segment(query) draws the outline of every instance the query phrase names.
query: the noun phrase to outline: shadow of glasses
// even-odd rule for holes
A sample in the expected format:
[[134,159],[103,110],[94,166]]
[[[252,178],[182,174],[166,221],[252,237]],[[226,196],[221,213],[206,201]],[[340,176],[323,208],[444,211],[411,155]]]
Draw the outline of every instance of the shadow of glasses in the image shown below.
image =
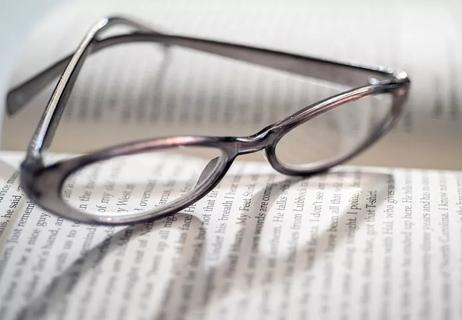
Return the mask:
[[[304,290],[308,291],[315,273],[316,266],[325,263],[337,248],[353,241],[356,232],[366,220],[365,212],[358,214],[353,227],[351,217],[351,207],[364,207],[364,201],[358,195],[374,188],[377,196],[375,206],[379,207],[386,198],[389,186],[393,184],[393,178],[390,174],[366,173],[361,176],[361,189],[357,188],[347,201],[348,205],[335,214],[335,222],[329,227],[322,228],[317,221],[301,223],[308,229],[308,237],[302,235],[303,229],[299,229],[299,237],[289,246],[290,239],[280,240],[278,247],[275,251],[272,241],[281,223],[272,223],[278,212],[272,209],[283,203],[278,203],[290,187],[293,189],[296,185],[310,180],[310,178],[291,178],[268,184],[251,196],[257,205],[252,205],[245,222],[234,233],[234,242],[228,245],[229,252],[223,253],[218,263],[210,265],[210,255],[205,248],[201,253],[200,264],[194,270],[194,279],[190,279],[190,258],[185,254],[179,262],[179,269],[184,270],[183,277],[176,280],[181,283],[190,283],[193,288],[202,288],[202,298],[189,300],[190,304],[182,307],[179,314],[179,304],[172,299],[165,304],[152,318],[172,316],[199,318],[213,310],[226,310],[230,298],[235,303],[240,298],[240,313],[243,317],[251,299],[248,295],[249,291],[256,296],[258,291],[267,299],[266,303],[271,303],[268,298],[272,286],[276,287],[301,274],[305,276]],[[284,219],[282,232],[287,231],[296,220],[294,210],[287,210]],[[268,210],[262,219],[260,208],[262,198],[267,200]],[[180,295],[178,284],[172,284],[167,291],[172,290],[171,296]],[[326,175],[343,175],[347,179],[356,173],[337,171]],[[337,184],[324,181],[325,189],[338,188]],[[283,268],[285,276],[278,274],[277,268]],[[203,241],[213,241],[213,235],[209,233],[209,239]],[[255,233],[248,237],[248,231]],[[268,305],[266,310],[272,310]],[[270,175],[267,180],[272,180]]]
[[[290,276],[303,275],[307,278],[316,276],[315,266],[326,262],[326,258],[340,246],[351,241],[354,234],[365,220],[364,215],[358,215],[355,230],[348,231],[350,205],[363,206],[363,200],[359,200],[357,195],[371,189],[377,192],[377,207],[384,201],[392,175],[376,173],[365,173],[361,174],[360,189],[353,171],[337,171],[309,178],[292,178],[280,180],[273,174],[260,174],[253,177],[265,182],[256,184],[250,197],[251,203],[238,225],[228,221],[227,244],[222,247],[218,258],[213,256],[218,226],[203,219],[206,200],[189,209],[193,214],[178,213],[169,228],[182,229],[187,220],[188,242],[185,237],[176,254],[172,255],[167,275],[155,271],[140,280],[144,285],[151,284],[156,293],[144,298],[146,310],[156,318],[164,316],[199,316],[218,306],[224,307],[231,296],[243,295],[250,290],[260,292],[287,281],[275,272],[276,266],[285,270]],[[118,251],[118,243],[128,237],[132,243],[144,235],[156,235],[168,223],[166,219],[154,223],[131,226],[120,230],[83,254],[61,273],[53,277],[43,291],[25,305],[21,312],[22,317],[58,314],[69,307],[73,289],[82,281],[87,281],[98,268],[100,273],[109,266],[104,266],[104,261],[109,261]],[[332,229],[306,220],[310,210],[304,209],[302,227],[310,231],[305,235],[299,228],[299,237],[288,247],[288,240],[280,240],[279,244],[274,244],[275,232],[280,224],[276,222],[281,200],[290,192],[295,192],[302,183],[309,193],[316,193],[320,185],[324,185],[322,193],[340,187],[336,182],[331,181],[343,176],[342,194],[347,194],[349,199],[343,200],[346,205],[330,216],[337,216],[334,248],[326,249],[326,244],[332,241]],[[236,175],[229,175],[219,186],[219,192],[226,192],[238,180],[241,185],[252,185],[252,176],[244,175],[236,181]],[[284,214],[283,233],[298,219],[294,210],[287,209]],[[155,252],[160,242],[160,238],[151,238],[149,245]],[[154,253],[147,248],[145,254],[152,259]],[[95,281],[90,289],[102,284]],[[237,205],[230,214],[237,215]],[[69,294],[62,294],[63,286]],[[305,289],[309,290],[310,282],[308,281]],[[263,274],[269,282],[262,281]],[[312,205],[306,199],[305,206]],[[294,260],[306,262],[294,264]],[[262,210],[262,203],[268,210]],[[132,292],[138,292],[134,286]]]

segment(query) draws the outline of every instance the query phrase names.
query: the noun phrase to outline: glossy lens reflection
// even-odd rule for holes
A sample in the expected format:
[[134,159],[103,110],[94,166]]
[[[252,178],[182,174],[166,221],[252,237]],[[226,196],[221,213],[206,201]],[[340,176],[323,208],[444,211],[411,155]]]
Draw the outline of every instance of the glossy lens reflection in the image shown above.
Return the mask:
[[388,120],[392,109],[392,96],[388,94],[382,94],[374,96],[370,96],[346,103],[305,122],[290,131],[280,139],[276,147],[276,156],[280,163],[293,170],[315,170],[350,155],[378,132]]
[[62,197],[70,206],[82,212],[94,215],[114,217],[132,215],[141,215],[154,210],[159,211],[193,194],[195,190],[215,172],[221,162],[222,151],[214,148],[194,147],[183,147],[165,150],[118,157],[88,165],[72,174],[66,179],[62,189]]

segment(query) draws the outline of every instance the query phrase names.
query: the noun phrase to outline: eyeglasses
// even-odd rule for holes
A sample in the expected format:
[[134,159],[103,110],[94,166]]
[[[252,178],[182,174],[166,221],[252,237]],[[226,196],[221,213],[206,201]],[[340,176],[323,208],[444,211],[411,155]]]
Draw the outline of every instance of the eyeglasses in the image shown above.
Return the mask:
[[[17,112],[53,79],[61,75],[28,147],[25,159],[21,165],[21,183],[26,194],[39,205],[50,212],[75,221],[98,224],[127,224],[168,216],[188,207],[213,190],[226,173],[237,156],[264,150],[271,166],[279,172],[288,175],[306,176],[326,170],[355,156],[369,146],[392,127],[402,110],[409,88],[409,80],[405,72],[398,72],[385,68],[342,63],[294,54],[230,43],[159,32],[133,20],[119,17],[104,18],[91,28],[73,54],[63,58],[9,92],[7,98],[7,111],[11,115]],[[142,140],[121,144],[45,165],[43,155],[50,145],[74,84],[85,60],[91,54],[112,46],[134,42],[155,42],[167,47],[176,46],[199,51],[306,77],[315,78],[351,88],[302,108],[288,117],[272,124],[249,136],[177,136]],[[103,36],[104,32],[117,25],[127,26],[127,32]],[[311,145],[305,142],[311,139]]]

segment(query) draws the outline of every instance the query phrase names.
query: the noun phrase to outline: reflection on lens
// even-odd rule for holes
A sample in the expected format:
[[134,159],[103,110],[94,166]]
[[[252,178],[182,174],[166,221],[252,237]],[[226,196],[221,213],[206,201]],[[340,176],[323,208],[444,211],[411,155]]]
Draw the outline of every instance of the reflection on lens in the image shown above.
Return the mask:
[[155,210],[159,210],[189,195],[207,178],[212,174],[217,167],[222,153],[219,149],[200,147],[182,147],[153,152],[118,157],[88,165],[72,174],[66,180],[62,189],[62,197],[70,206],[88,214],[108,216],[112,217],[141,214]]
[[276,147],[276,155],[278,160],[286,166],[296,170],[310,170],[318,168],[328,163],[342,158],[351,154],[381,128],[388,118],[392,107],[392,96],[388,94],[369,96],[341,105],[306,122],[293,129],[280,139]]

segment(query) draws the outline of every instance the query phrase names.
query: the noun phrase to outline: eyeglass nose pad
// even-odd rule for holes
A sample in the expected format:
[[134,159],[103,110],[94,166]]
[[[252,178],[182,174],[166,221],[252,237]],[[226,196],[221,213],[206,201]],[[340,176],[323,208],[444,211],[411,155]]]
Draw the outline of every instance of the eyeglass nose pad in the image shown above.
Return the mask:
[[275,148],[272,144],[271,146],[266,147],[264,151],[264,158],[273,166],[276,162],[277,164],[275,153]]
[[210,160],[203,170],[196,184],[196,186],[200,185],[200,184],[203,180],[209,176],[210,176],[210,172],[215,168],[217,163],[219,159],[219,157],[215,157],[214,159]]
[[272,167],[277,171],[283,174],[295,175],[292,173],[288,170],[283,167],[278,160],[276,154],[275,146],[273,145],[266,147],[265,149],[265,154],[264,152],[265,157]]

